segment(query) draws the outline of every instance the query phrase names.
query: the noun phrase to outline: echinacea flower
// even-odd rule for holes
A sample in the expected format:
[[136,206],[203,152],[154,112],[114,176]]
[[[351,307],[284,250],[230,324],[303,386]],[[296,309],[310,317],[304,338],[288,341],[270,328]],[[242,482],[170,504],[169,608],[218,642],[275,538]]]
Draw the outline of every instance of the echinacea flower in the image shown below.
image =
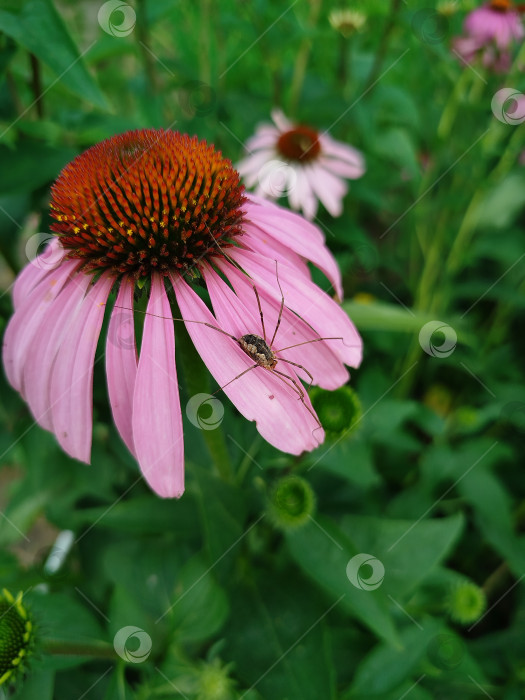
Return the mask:
[[276,109],[272,111],[273,124],[259,124],[255,134],[245,142],[249,155],[236,166],[249,189],[255,187],[256,194],[272,200],[287,194],[290,205],[294,210],[301,211],[310,220],[316,216],[319,200],[333,217],[341,216],[343,209],[343,199],[349,189],[344,179],[358,179],[365,171],[364,158],[357,149],[335,140],[325,132],[321,133],[309,126],[292,124],[281,111]]
[[464,31],[466,36],[456,38],[453,42],[453,49],[463,61],[470,64],[479,56],[484,66],[498,72],[506,72],[511,66],[511,54],[510,50],[514,42],[520,42],[524,36],[524,30],[521,18],[517,8],[511,0],[492,0],[469,13],[464,21]]
[[[14,284],[14,314],[5,332],[3,358],[10,384],[24,396],[38,424],[54,433],[63,450],[76,459],[89,463],[92,437],[92,388],[95,355],[103,319],[115,291],[117,298],[110,315],[104,354],[109,398],[116,427],[152,489],[164,497],[179,497],[184,489],[183,427],[175,360],[175,325],[168,294],[174,297],[193,343],[216,380],[244,417],[255,422],[262,437],[282,451],[297,454],[315,448],[324,438],[306,392],[300,397],[301,378],[332,390],[348,380],[345,364],[358,367],[363,345],[351,321],[332,297],[311,281],[308,260],[321,269],[341,298],[341,275],[319,229],[299,216],[254,196],[247,197],[231,162],[204,142],[173,131],[146,129],[115,136],[87,150],[64,168],[52,189],[53,239],[47,249],[24,268]],[[280,315],[281,322],[272,347],[287,380],[253,362],[237,340],[247,334],[263,335],[256,287],[269,341]],[[135,340],[134,295],[139,288],[148,295],[140,351]],[[191,285],[196,279],[207,287],[214,315]],[[286,302],[280,314],[281,288]],[[279,349],[295,345],[281,355]]]

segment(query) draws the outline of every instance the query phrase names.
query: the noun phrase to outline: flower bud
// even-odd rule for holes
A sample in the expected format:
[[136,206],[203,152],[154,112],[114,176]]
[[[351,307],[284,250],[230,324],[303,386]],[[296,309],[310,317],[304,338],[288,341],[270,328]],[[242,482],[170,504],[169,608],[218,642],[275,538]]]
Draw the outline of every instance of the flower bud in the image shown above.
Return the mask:
[[472,582],[468,581],[464,581],[453,586],[446,599],[446,608],[451,619],[455,622],[461,625],[467,625],[473,623],[481,617],[486,607],[486,599],[484,591],[478,586]]
[[28,611],[23,605],[21,592],[14,598],[9,591],[3,589],[0,599],[0,685],[13,681],[14,677],[19,674],[31,650],[34,640],[34,626]]
[[339,32],[343,37],[347,38],[356,32],[361,30],[366,23],[367,17],[364,13],[358,10],[342,9],[333,9],[329,15],[329,21],[333,29]]
[[316,388],[311,392],[310,397],[315,411],[321,424],[325,431],[328,438],[333,438],[338,437],[352,430],[360,422],[362,415],[362,411],[360,402],[356,392],[348,386],[344,386],[332,391],[327,391],[322,389]]
[[299,476],[288,476],[277,481],[270,493],[268,512],[275,526],[281,529],[292,529],[304,525],[315,510],[315,495],[309,483]]

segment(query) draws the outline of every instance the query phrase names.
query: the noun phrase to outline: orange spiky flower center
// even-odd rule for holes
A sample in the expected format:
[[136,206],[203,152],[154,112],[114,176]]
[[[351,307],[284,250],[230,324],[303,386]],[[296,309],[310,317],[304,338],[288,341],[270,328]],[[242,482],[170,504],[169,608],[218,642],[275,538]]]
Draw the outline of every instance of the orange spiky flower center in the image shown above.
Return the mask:
[[294,161],[307,162],[313,160],[318,157],[321,149],[317,131],[307,126],[297,126],[281,134],[277,143],[277,151],[287,159]]
[[187,271],[210,252],[217,253],[220,246],[227,245],[242,232],[244,189],[232,164],[210,145],[203,141],[169,130],[144,129],[117,135],[90,148],[65,167],[52,188],[51,213],[55,221],[51,227],[58,235],[70,258],[83,259],[85,271],[109,270],[116,275],[130,274],[137,278],[145,277],[155,270],[165,275],[172,271]]
[[510,0],[491,0],[490,5],[491,9],[501,12],[507,12],[514,9],[513,2]]

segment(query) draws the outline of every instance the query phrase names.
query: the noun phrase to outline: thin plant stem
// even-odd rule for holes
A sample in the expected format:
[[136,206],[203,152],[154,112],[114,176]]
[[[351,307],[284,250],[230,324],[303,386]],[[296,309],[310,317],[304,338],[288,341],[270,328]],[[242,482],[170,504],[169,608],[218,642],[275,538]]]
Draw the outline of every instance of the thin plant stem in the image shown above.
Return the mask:
[[40,64],[35,55],[31,52],[30,57],[31,70],[32,74],[31,80],[31,84],[37,115],[41,119],[44,115],[44,108],[42,96],[42,88]]
[[[302,41],[297,54],[294,67],[290,92],[290,107],[289,112],[293,118],[296,113],[305,77],[312,46],[312,39],[306,36]],[[310,13],[308,22],[311,30],[315,28],[317,24],[322,4],[322,0],[310,0]]]
[[155,64],[155,60],[150,51],[150,36],[146,10],[146,4],[145,0],[138,0],[138,15],[136,27],[142,61],[148,84],[148,92],[153,95],[156,95],[158,91],[158,84]]
[[388,48],[388,46],[391,34],[397,22],[397,16],[401,7],[402,0],[392,0],[389,14],[386,20],[372,67],[365,86],[365,93],[372,87],[379,77]]
[[39,643],[40,648],[44,654],[56,655],[77,656],[81,657],[86,656],[95,658],[108,659],[116,661],[120,661],[120,658],[111,644],[102,641],[82,642],[78,642],[56,638],[44,638]]

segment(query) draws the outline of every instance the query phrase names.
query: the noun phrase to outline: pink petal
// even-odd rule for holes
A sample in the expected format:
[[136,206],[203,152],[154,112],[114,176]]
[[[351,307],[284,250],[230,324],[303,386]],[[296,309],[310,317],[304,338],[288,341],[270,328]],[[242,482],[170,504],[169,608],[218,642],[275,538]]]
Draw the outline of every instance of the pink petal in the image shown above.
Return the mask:
[[[341,275],[340,271],[335,260],[324,243],[322,235],[310,235],[310,229],[302,225],[303,220],[297,217],[298,221],[292,223],[289,219],[285,221],[272,220],[267,217],[262,217],[258,220],[258,208],[249,205],[246,209],[251,221],[257,225],[263,236],[268,236],[271,241],[284,243],[296,253],[302,257],[314,263],[327,277],[335,288],[338,297],[342,299],[343,293]],[[271,253],[267,257],[274,257]]]
[[277,127],[281,132],[287,131],[293,128],[293,124],[284,114],[279,108],[274,108],[271,113],[272,120],[273,120]]
[[67,282],[54,302],[39,319],[38,325],[23,367],[22,389],[35,420],[44,428],[53,432],[52,412],[51,408],[52,402],[50,395],[52,375],[58,353],[67,335],[91,282],[89,276],[78,274]]
[[[301,319],[284,306],[279,327],[272,348],[283,361],[288,360],[303,365],[313,377],[313,383],[329,390],[335,389],[347,382],[349,376],[343,364],[329,346],[327,342],[309,342],[299,347],[291,348],[280,354],[278,349],[318,339],[318,335]],[[262,335],[262,328],[255,294],[251,280],[235,267],[231,266],[228,270],[228,280],[232,285],[237,295],[251,314],[250,319],[255,318],[255,329],[259,328],[258,334]],[[269,345],[275,330],[280,309],[280,303],[268,295],[265,290],[257,289],[262,309],[266,333],[266,339]],[[310,383],[310,378],[307,373],[298,368],[293,368],[305,382]],[[234,297],[231,303],[237,303]]]
[[275,224],[286,222],[299,228],[302,234],[320,243],[324,243],[325,238],[321,230],[315,225],[305,219],[300,215],[265,199],[250,193],[246,195],[249,202],[245,205],[249,220],[252,220],[257,223],[268,221]]
[[25,266],[16,279],[13,286],[13,303],[16,310],[35,287],[47,276],[53,274],[61,263],[64,257],[64,251],[57,238],[53,237],[43,252]]
[[303,168],[296,168],[296,181],[295,185],[288,193],[288,197],[291,207],[297,211],[302,210],[306,218],[311,220],[316,216],[318,207],[318,202]]
[[287,264],[296,268],[299,274],[304,275],[307,279],[311,279],[310,271],[305,261],[298,255],[271,236],[266,236],[264,231],[261,231],[258,227],[251,224],[245,224],[243,228],[243,235],[241,241],[243,245],[257,253],[276,260],[286,262]]
[[[237,342],[218,331],[190,321],[202,321],[217,327],[217,321],[197,294],[179,276],[171,276],[180,309],[188,331],[201,357],[225,393],[245,418],[256,421],[257,428],[263,438],[280,450],[294,454],[313,449],[324,439],[324,433],[299,399],[297,393],[290,388],[272,372],[261,367],[252,368],[242,376],[238,376],[253,365],[251,358],[241,349]],[[237,297],[232,305],[231,292],[225,283],[207,270],[210,295],[223,325],[223,330],[230,332],[254,332],[255,320]],[[305,395],[305,403],[310,407],[309,397]],[[296,380],[296,374],[286,371]]]
[[[29,296],[19,300],[18,305],[6,328],[3,343],[3,358],[6,375],[10,383],[16,390],[20,391],[22,386],[22,373],[26,358],[31,349],[31,343],[40,323],[42,316],[52,304],[69,277],[78,265],[78,262],[66,261],[51,274],[43,277],[38,284],[28,292]],[[28,281],[28,276],[22,286]]]
[[[349,145],[336,141],[326,134],[322,134],[320,140],[322,150],[319,162],[320,164],[326,162],[330,163],[330,169],[336,174],[353,179],[361,177],[365,171],[365,165],[364,158],[361,152]],[[337,172],[336,168],[340,168],[340,172]]]
[[50,392],[53,428],[60,445],[70,456],[85,462],[90,462],[92,427],[92,396],[94,365],[94,358],[105,310],[105,304],[114,281],[112,277],[104,274],[89,290],[77,310],[58,352],[51,377]]
[[144,477],[152,489],[161,497],[180,497],[184,490],[184,451],[182,419],[175,361],[175,340],[171,309],[161,276],[153,274],[150,297],[145,320],[134,393],[132,422],[134,447]]
[[124,442],[132,454],[135,455],[132,425],[133,401],[137,370],[137,352],[136,348],[133,309],[134,282],[124,277],[121,282],[115,306],[112,312],[109,325],[106,346],[106,370],[109,398],[115,424]]
[[[296,313],[323,337],[342,337],[343,341],[331,340],[326,342],[332,350],[346,364],[353,367],[359,367],[362,357],[362,341],[357,331],[347,315],[339,305],[316,285],[297,275],[294,269],[282,264],[279,268],[279,278],[287,306]],[[257,287],[266,290],[269,295],[280,301],[281,297],[276,277],[274,262],[239,248],[230,251],[231,256],[253,279]],[[228,277],[230,263],[219,259],[216,264]]]
[[343,198],[347,191],[347,187],[343,180],[331,174],[324,170],[319,166],[309,166],[304,169],[312,190],[328,211],[332,216],[337,217],[341,215],[343,210]]
[[247,186],[251,187],[259,182],[259,175],[262,167],[268,162],[275,158],[275,154],[273,150],[264,150],[251,154],[242,160],[237,164],[236,169],[243,178]]

